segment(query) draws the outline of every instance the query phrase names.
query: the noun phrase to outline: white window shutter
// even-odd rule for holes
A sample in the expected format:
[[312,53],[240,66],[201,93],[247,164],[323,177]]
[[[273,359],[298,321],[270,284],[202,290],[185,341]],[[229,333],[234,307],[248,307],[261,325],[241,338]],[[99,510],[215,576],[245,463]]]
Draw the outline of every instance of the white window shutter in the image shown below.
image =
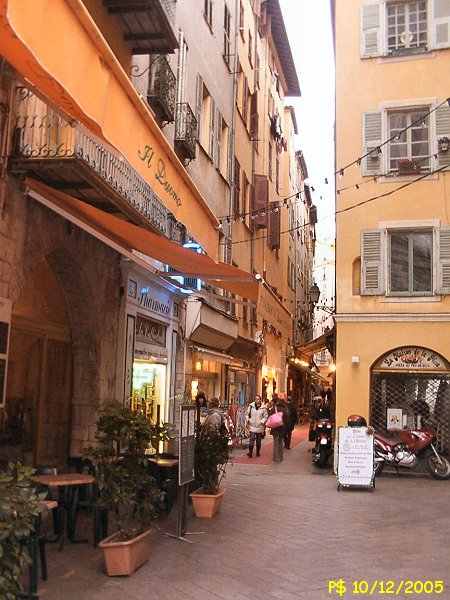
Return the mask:
[[201,120],[203,100],[203,81],[202,77],[199,73],[197,76],[197,87],[196,102],[196,106],[197,132],[197,139],[201,141],[201,133],[202,135],[201,126]]
[[363,176],[370,176],[382,174],[382,155],[378,150],[382,142],[382,120],[383,112],[379,110],[363,112],[363,155],[369,154],[363,158]]
[[216,110],[214,98],[210,97],[210,113],[209,118],[210,116],[209,125],[209,155],[214,162],[215,148],[215,144],[216,122]]
[[436,293],[441,294],[450,294],[450,227],[442,227],[437,230],[437,266],[436,289]]
[[361,235],[361,295],[380,295],[384,294],[384,276],[383,261],[384,263],[383,248],[384,232],[378,228],[373,230],[362,230]]
[[215,167],[220,171],[221,161],[221,155],[222,147],[221,149],[222,135],[222,117],[221,112],[217,108],[216,123],[216,142],[215,163]]
[[360,48],[361,58],[368,58],[382,55],[381,36],[381,6],[379,1],[374,3],[361,5],[361,29]]
[[431,10],[430,24],[431,22],[430,43],[431,49],[450,48],[450,4],[449,0],[431,0],[430,4]]
[[438,168],[450,166],[450,149],[445,152],[439,151],[439,147],[438,140],[444,137],[450,138],[450,108],[448,105],[444,105],[435,110],[436,134],[436,146],[438,150]]

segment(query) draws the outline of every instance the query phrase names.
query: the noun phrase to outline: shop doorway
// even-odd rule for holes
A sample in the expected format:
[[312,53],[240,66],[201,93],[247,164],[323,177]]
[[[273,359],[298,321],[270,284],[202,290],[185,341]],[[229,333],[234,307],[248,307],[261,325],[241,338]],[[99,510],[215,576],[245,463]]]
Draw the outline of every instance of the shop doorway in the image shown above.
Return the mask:
[[11,326],[10,346],[3,428],[0,444],[0,456],[2,460],[21,460],[26,464],[35,466],[44,464],[57,466],[66,464],[69,451],[73,356],[68,310],[61,284],[47,261],[43,261],[27,280],[13,308]]
[[424,348],[399,348],[379,360],[372,371],[371,398],[371,424],[380,432],[395,433],[396,429],[416,427],[428,422],[436,431],[438,436],[437,445],[439,451],[448,455],[450,448],[450,365],[443,357]]

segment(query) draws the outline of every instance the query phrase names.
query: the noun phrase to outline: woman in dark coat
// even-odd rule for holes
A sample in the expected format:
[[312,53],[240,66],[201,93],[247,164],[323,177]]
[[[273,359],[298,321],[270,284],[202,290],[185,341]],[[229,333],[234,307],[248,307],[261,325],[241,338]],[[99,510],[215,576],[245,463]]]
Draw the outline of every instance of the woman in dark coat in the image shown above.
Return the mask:
[[283,416],[283,425],[275,428],[271,428],[270,433],[273,437],[273,462],[281,462],[283,459],[283,450],[284,436],[286,417],[286,405],[283,400],[277,399],[274,404],[274,408],[270,412],[269,414],[273,414],[275,411],[282,412]]

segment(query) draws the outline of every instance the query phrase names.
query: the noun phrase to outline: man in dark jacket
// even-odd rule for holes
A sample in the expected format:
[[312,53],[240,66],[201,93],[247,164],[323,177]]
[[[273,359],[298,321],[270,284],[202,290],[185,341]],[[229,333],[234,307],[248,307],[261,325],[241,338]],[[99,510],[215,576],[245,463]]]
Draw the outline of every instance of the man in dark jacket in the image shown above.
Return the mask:
[[297,409],[295,405],[290,396],[288,395],[286,405],[286,419],[284,433],[284,446],[286,449],[290,449],[292,433],[297,422],[298,416]]

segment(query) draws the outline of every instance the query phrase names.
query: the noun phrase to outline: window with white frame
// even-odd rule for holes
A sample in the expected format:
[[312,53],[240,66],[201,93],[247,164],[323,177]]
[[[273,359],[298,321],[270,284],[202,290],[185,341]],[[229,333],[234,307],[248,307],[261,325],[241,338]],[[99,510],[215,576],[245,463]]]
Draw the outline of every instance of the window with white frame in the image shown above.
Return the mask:
[[376,56],[396,56],[404,54],[410,54],[450,47],[450,2],[443,0],[378,0],[374,2],[366,3],[361,6],[361,58],[370,58]]
[[450,227],[425,227],[398,227],[363,230],[361,234],[361,295],[402,296],[410,297],[429,296],[436,294],[448,294],[450,290]]
[[225,4],[224,11],[224,22],[223,45],[223,55],[225,60],[229,67],[231,67],[231,15],[229,9]]
[[413,106],[404,105],[390,106],[380,109],[367,111],[362,114],[363,146],[362,150],[363,162],[363,175],[367,176],[380,175],[413,175],[432,172],[437,169],[450,167],[450,151],[440,144],[440,140],[450,137],[450,108],[447,102],[434,104],[424,102]]
[[387,3],[387,45],[388,55],[401,51],[411,51],[414,49],[426,49],[427,45],[427,3],[423,0],[418,1]]
[[388,129],[387,136],[391,141],[388,145],[388,173],[406,171],[410,170],[409,174],[414,174],[415,171],[419,173],[430,170],[430,150],[428,108],[420,110],[402,111],[387,111],[387,118]]
[[396,231],[388,232],[388,289],[390,293],[398,294],[415,295],[431,294],[433,290],[432,286],[433,282],[433,231],[416,231]]

